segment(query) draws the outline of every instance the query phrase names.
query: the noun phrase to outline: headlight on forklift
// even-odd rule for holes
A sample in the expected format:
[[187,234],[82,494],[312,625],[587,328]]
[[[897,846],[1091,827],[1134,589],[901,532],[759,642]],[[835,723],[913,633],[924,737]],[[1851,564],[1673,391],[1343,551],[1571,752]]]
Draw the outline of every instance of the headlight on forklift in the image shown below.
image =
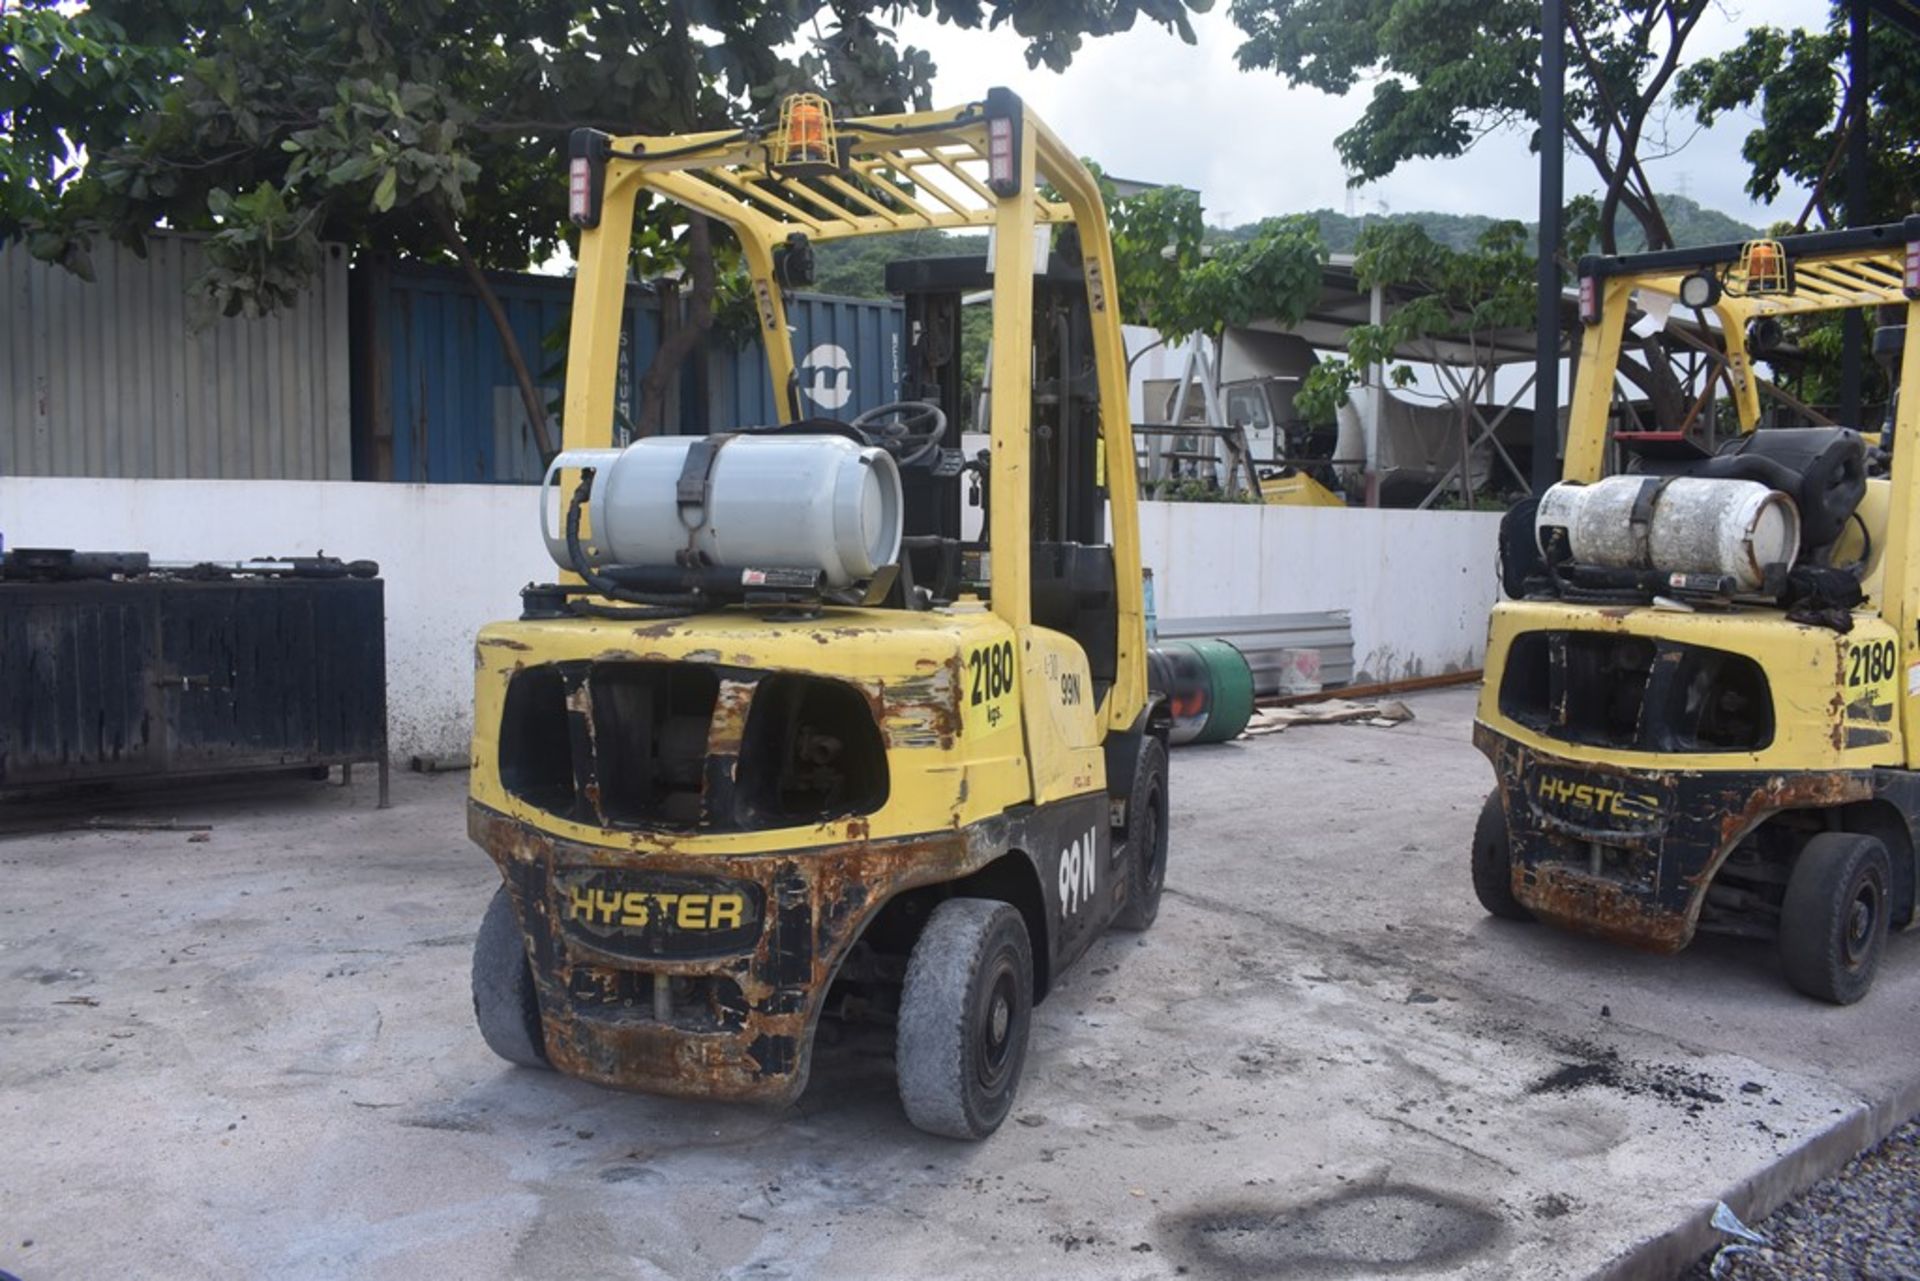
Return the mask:
[[1679,288],[1679,300],[1689,308],[1704,309],[1712,306],[1718,302],[1723,292],[1719,281],[1710,271],[1700,271],[1688,275],[1681,280]]

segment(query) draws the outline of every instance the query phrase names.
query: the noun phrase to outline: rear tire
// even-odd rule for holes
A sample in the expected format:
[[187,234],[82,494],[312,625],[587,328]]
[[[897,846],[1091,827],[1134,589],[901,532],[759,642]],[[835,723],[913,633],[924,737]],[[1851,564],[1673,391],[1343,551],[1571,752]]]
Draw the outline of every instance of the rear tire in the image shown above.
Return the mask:
[[475,940],[472,969],[472,992],[476,1020],[487,1045],[501,1058],[523,1068],[549,1068],[537,998],[526,947],[505,885],[497,890],[484,915]]
[[896,1067],[900,1097],[909,1120],[922,1131],[957,1139],[980,1140],[990,1136],[1004,1121],[1016,1092],[1030,1036],[1033,983],[1031,946],[1024,920],[1013,906],[994,900],[954,897],[936,907],[912,951],[904,984],[897,1030]]
[[1112,922],[1116,929],[1141,932],[1151,927],[1157,916],[1165,882],[1168,845],[1168,750],[1160,740],[1150,736],[1143,741],[1128,806],[1127,861],[1128,888],[1126,901]]
[[1808,839],[1792,866],[1782,907],[1779,934],[1779,952],[1787,980],[1802,993],[1843,1006],[1860,1000],[1872,986],[1886,941],[1891,907],[1891,865],[1885,845],[1875,837],[1856,833],[1825,832]]
[[1535,919],[1532,912],[1514,897],[1512,885],[1513,875],[1509,830],[1499,789],[1489,795],[1476,824],[1472,847],[1472,877],[1475,893],[1484,909],[1494,917],[1519,922],[1529,922]]

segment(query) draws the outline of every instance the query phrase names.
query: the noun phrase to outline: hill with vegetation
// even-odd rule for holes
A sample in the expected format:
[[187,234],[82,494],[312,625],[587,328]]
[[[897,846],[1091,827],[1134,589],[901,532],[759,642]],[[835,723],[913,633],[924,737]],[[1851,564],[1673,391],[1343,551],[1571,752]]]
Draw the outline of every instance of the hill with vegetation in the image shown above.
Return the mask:
[[[1309,211],[1318,223],[1329,250],[1334,253],[1352,253],[1362,228],[1371,222],[1419,224],[1431,239],[1458,252],[1476,249],[1482,234],[1498,220],[1489,216],[1423,212],[1394,213],[1351,217],[1330,209]],[[1660,206],[1678,247],[1741,242],[1761,235],[1759,230],[1719,211],[1708,209],[1688,197],[1671,194],[1660,196]],[[1617,221],[1620,252],[1637,252],[1645,247],[1645,238],[1638,224],[1624,217]],[[1234,227],[1214,229],[1211,234],[1226,240],[1246,240],[1256,233],[1259,224],[1246,224]],[[1536,223],[1525,224],[1531,240]]]
[[[985,236],[922,230],[890,236],[861,237],[823,243],[815,247],[816,277],[812,290],[823,293],[862,298],[885,298],[885,265],[896,260],[984,252]],[[1499,220],[1483,215],[1462,215],[1427,211],[1350,217],[1330,209],[1311,210],[1330,253],[1352,253],[1362,228],[1371,222],[1418,224],[1436,242],[1461,252],[1477,248],[1482,234]],[[1662,195],[1660,204],[1679,247],[1746,241],[1760,234],[1759,230],[1681,195]],[[1256,222],[1229,228],[1209,228],[1209,240],[1231,241],[1252,239],[1259,226]],[[1619,228],[1621,252],[1636,252],[1645,245],[1637,224],[1623,219]]]

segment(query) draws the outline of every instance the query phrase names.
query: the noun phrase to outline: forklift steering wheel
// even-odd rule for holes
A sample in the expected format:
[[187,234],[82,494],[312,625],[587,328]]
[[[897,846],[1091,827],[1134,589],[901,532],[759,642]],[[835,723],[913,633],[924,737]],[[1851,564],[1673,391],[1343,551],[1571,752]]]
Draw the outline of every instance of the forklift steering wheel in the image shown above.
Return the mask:
[[917,463],[938,448],[946,433],[947,417],[938,405],[928,401],[902,400],[880,405],[858,415],[847,425],[861,433],[874,445],[888,450],[902,468]]

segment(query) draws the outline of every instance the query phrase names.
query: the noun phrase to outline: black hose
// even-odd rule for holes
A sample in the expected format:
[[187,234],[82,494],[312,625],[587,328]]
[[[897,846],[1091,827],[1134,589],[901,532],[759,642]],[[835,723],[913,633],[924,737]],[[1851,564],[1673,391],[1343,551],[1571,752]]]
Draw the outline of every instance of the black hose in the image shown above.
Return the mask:
[[753,136],[749,130],[738,130],[730,134],[700,143],[652,151],[609,148],[609,154],[619,158],[638,160],[660,160],[681,158],[707,151],[721,149],[749,139]]
[[596,605],[589,601],[568,600],[567,608],[576,615],[621,619],[665,619],[687,617],[715,607],[699,592],[662,594],[633,591],[592,568],[588,562],[580,538],[581,514],[590,494],[595,470],[585,468],[569,503],[565,526],[569,557],[573,570],[594,593],[606,599],[623,603],[625,608]]

